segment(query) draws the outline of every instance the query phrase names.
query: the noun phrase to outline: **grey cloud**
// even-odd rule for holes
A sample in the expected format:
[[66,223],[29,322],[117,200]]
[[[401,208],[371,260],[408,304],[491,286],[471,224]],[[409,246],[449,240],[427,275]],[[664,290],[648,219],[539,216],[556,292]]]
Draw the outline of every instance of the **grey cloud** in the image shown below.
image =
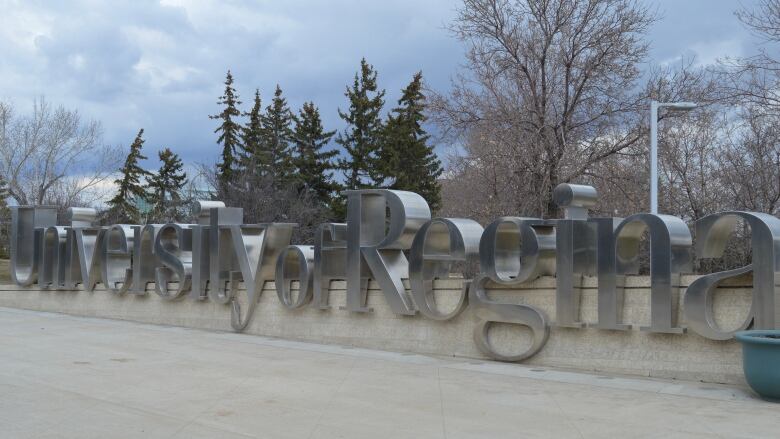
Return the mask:
[[45,59],[47,78],[50,82],[60,82],[62,86],[66,86],[80,97],[96,101],[109,100],[126,91],[128,84],[134,81],[133,69],[141,57],[141,52],[122,34],[105,26],[77,32],[65,29],[52,36],[43,36],[36,39],[36,44]]
[[[266,101],[279,82],[293,109],[312,99],[321,109],[328,129],[342,128],[336,108],[345,108],[344,87],[350,81],[362,56],[378,68],[380,85],[388,90],[388,109],[394,105],[400,90],[417,70],[422,70],[430,86],[444,90],[463,58],[463,47],[443,30],[458,3],[453,0],[349,0],[225,1],[181,2],[177,0],[147,1],[52,1],[12,2],[0,18],[0,97],[10,97],[20,104],[44,93],[50,101],[78,108],[86,115],[103,121],[108,142],[128,145],[140,126],[145,128],[149,157],[155,158],[157,148],[171,147],[189,162],[215,162],[218,153],[213,132],[216,124],[206,116],[217,112],[216,98],[221,94],[225,71],[232,68],[241,97],[247,102],[257,86]],[[666,16],[651,32],[654,62],[672,58],[694,48],[716,47],[726,38],[743,38],[731,13],[734,2],[647,0],[649,5],[659,7]]]

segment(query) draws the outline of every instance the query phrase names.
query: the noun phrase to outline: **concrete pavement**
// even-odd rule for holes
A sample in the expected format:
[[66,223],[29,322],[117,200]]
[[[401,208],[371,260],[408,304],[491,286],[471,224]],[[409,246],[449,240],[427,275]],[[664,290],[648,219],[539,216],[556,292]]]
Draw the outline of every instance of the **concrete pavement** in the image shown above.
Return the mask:
[[281,340],[250,335],[217,332],[0,308],[0,437],[5,438],[381,438],[385,437],[446,438],[492,438],[729,437],[778,437],[780,433],[780,405],[762,402],[744,388],[697,383],[595,375],[517,365],[398,353]]

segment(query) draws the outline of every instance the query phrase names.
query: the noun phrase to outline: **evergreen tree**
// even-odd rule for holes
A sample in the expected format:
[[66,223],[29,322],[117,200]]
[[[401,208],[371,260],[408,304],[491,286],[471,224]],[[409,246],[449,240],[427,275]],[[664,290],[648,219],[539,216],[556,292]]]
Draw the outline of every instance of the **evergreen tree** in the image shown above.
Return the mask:
[[312,102],[306,102],[299,112],[298,116],[294,118],[295,126],[293,137],[295,155],[293,160],[298,178],[303,190],[308,191],[324,206],[330,206],[331,201],[334,191],[338,190],[338,185],[332,181],[332,175],[330,171],[334,166],[331,161],[338,152],[333,150],[327,151],[322,150],[328,143],[336,131],[325,131],[321,121],[319,110]]
[[427,120],[423,113],[425,108],[425,97],[422,91],[422,72],[417,72],[413,79],[403,91],[398,103],[389,116],[384,130],[379,157],[377,173],[390,188],[415,192],[424,197],[434,212],[441,206],[440,186],[438,179],[443,171],[440,161],[435,154],[432,146],[428,145],[429,136],[421,125]]
[[142,137],[144,130],[140,129],[135,139],[130,147],[130,152],[127,157],[122,168],[119,170],[122,177],[114,181],[118,188],[116,195],[107,203],[109,207],[108,216],[112,221],[127,223],[135,223],[140,221],[140,212],[138,208],[139,204],[147,201],[149,194],[147,193],[141,180],[149,176],[149,172],[140,167],[138,162],[147,158],[141,152],[144,142]]
[[362,58],[359,75],[355,75],[352,88],[348,87],[345,94],[350,104],[348,112],[339,111],[339,115],[348,125],[346,129],[337,136],[336,142],[343,147],[348,154],[347,158],[339,160],[339,168],[345,172],[345,188],[350,189],[359,189],[371,187],[376,185],[376,163],[382,126],[380,114],[384,103],[384,90],[377,92],[377,72]]
[[219,114],[208,116],[212,119],[218,119],[222,121],[219,127],[216,128],[214,132],[219,134],[217,142],[223,146],[221,161],[218,165],[218,174],[220,182],[225,185],[232,180],[236,164],[236,155],[237,151],[241,146],[241,126],[234,119],[239,117],[241,114],[237,107],[241,104],[237,93],[233,85],[233,78],[229,69],[225,81],[225,89],[223,95],[218,99],[218,104],[225,106]]
[[253,106],[250,112],[244,113],[248,118],[247,122],[242,129],[242,152],[239,158],[239,163],[242,170],[249,172],[256,172],[263,164],[267,164],[268,159],[262,155],[263,134],[261,117],[262,115],[262,104],[259,91],[256,88]]
[[181,220],[183,215],[182,208],[182,190],[186,182],[187,176],[183,170],[182,162],[177,154],[173,153],[169,148],[159,151],[158,156],[161,162],[161,167],[157,173],[149,178],[149,203],[152,208],[152,217],[154,221],[164,222],[168,222]]
[[294,171],[290,146],[293,137],[292,124],[293,116],[287,104],[286,99],[282,97],[282,89],[277,85],[271,104],[267,107],[265,113],[260,115],[262,131],[262,142],[257,154],[259,162],[259,173],[271,175],[275,184],[284,184],[294,179]]

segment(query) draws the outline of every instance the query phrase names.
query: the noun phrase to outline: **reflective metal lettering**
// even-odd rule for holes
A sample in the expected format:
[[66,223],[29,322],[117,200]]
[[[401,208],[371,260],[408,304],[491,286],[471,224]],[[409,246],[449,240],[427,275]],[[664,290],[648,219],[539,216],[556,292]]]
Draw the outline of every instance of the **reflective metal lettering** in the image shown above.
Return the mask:
[[[533,280],[542,275],[553,273],[555,268],[555,232],[553,227],[538,219],[511,217],[502,217],[490,224],[485,230],[480,242],[481,275],[469,285],[469,297],[470,305],[478,321],[473,333],[475,343],[480,351],[487,356],[502,361],[520,361],[535,355],[544,345],[549,335],[549,326],[547,316],[542,310],[530,305],[499,302],[490,299],[486,292],[486,284],[491,281],[501,285],[517,284]],[[525,325],[532,333],[531,345],[521,352],[514,354],[498,353],[489,342],[489,327],[494,322]]]
[[552,221],[556,228],[556,326],[563,327],[580,328],[585,325],[580,320],[581,287],[584,275],[596,273],[596,230],[593,223],[588,223],[588,209],[594,206],[597,200],[597,191],[591,186],[568,184],[560,184],[554,189],[553,198],[557,205],[565,210],[565,218]]
[[[275,285],[277,294],[280,301],[287,309],[298,309],[307,305],[312,300],[312,293],[314,250],[313,246],[291,245],[282,250],[279,255],[276,266],[275,277]],[[293,280],[299,280],[299,291],[296,299],[293,298],[291,286]]]
[[64,288],[66,267],[67,237],[68,228],[61,226],[52,226],[39,229],[42,234],[41,247],[38,264],[39,268],[38,283],[39,287],[44,288],[53,288],[55,289]]
[[208,296],[208,285],[210,266],[210,252],[209,248],[210,236],[210,225],[211,221],[210,216],[212,208],[225,208],[225,204],[221,201],[201,200],[196,200],[194,204],[193,212],[196,224],[191,227],[193,231],[193,262],[190,299],[199,300],[205,300]]
[[347,225],[347,309],[356,312],[368,312],[366,290],[364,289],[363,266],[367,266],[374,280],[378,283],[394,313],[405,315],[414,315],[416,311],[411,299],[407,294],[402,279],[408,277],[408,262],[403,252],[411,247],[412,241],[416,232],[426,221],[430,220],[430,210],[426,202],[420,195],[405,191],[379,189],[369,190],[346,191],[348,202]]
[[625,331],[632,327],[622,322],[624,296],[625,274],[617,274],[617,264],[615,237],[615,231],[623,218],[592,218],[587,221],[595,228],[596,238],[596,258],[598,282],[597,305],[597,322],[587,326],[600,329]]
[[[780,329],[780,286],[778,286],[778,273],[780,273],[780,220],[774,216],[762,213],[751,212],[729,211],[707,216],[696,222],[696,254],[702,258],[713,258],[722,256],[729,238],[737,226],[740,219],[750,227],[752,263],[737,269],[705,275],[692,282],[685,293],[684,306],[686,320],[693,331],[707,338],[718,340],[730,339],[737,330],[747,329],[753,323],[754,329]],[[727,279],[745,274],[753,271],[753,284],[751,309],[745,321],[735,331],[724,331],[716,325],[713,309],[713,294],[719,283]]]
[[691,257],[692,238],[688,227],[681,219],[672,216],[642,213],[627,217],[615,230],[617,269],[617,274],[637,273],[639,266],[639,252],[641,237],[646,230],[649,235],[651,292],[650,325],[639,329],[644,331],[666,333],[682,333],[685,329],[677,325],[680,283],[680,272],[690,271],[692,266]]
[[77,208],[73,207],[68,209],[68,215],[70,223],[67,238],[67,245],[65,283],[65,288],[75,289],[79,283],[88,291],[93,291],[96,285],[100,280],[100,250],[102,238],[105,229],[91,226],[97,217],[97,210],[89,208]]
[[101,262],[101,281],[105,288],[109,291],[116,294],[123,294],[129,289],[133,281],[132,258],[133,238],[133,226],[127,225],[113,225],[107,229],[104,233],[102,245],[102,250],[100,254]]
[[132,281],[128,292],[135,295],[143,295],[147,294],[147,290],[150,283],[156,282],[156,270],[159,264],[155,249],[156,238],[162,226],[158,224],[151,224],[144,226],[132,226],[133,238],[132,243]]
[[209,299],[216,302],[225,304],[230,302],[232,298],[229,286],[231,272],[238,270],[238,263],[236,259],[236,253],[233,248],[233,242],[229,226],[240,226],[243,221],[243,208],[216,208],[212,207],[208,217],[210,225],[208,230],[209,268],[208,295]]
[[[313,285],[313,293],[312,306],[322,310],[329,309],[329,296],[330,284],[333,279],[342,279],[346,278],[347,240],[347,225],[343,223],[326,223],[318,226],[315,236],[314,252]],[[366,279],[365,286],[361,286],[364,290],[367,285],[368,273],[361,275],[361,279]]]
[[[155,238],[155,253],[161,264],[155,271],[155,292],[164,299],[176,299],[183,296],[190,289],[192,268],[192,230],[189,225],[177,224],[167,224],[161,227]],[[170,282],[177,282],[176,290],[170,288]]]
[[11,213],[10,271],[12,280],[19,286],[30,286],[38,280],[38,274],[42,235],[40,230],[56,225],[56,208],[45,206],[11,206]]
[[467,290],[465,282],[456,305],[450,312],[442,312],[437,306],[433,288],[433,279],[445,279],[449,277],[450,271],[454,262],[477,261],[479,256],[479,243],[484,228],[474,220],[456,218],[452,219],[444,218],[436,218],[424,224],[417,233],[411,247],[409,262],[409,273],[412,296],[417,307],[422,314],[429,318],[437,320],[447,320],[456,316],[464,309],[467,302]]
[[[234,330],[241,331],[249,324],[261,292],[266,281],[274,280],[277,259],[281,251],[290,244],[293,229],[296,224],[283,223],[236,226],[220,226],[228,231],[232,239],[232,247],[235,253],[240,271],[231,273],[230,278],[231,325]],[[246,308],[242,311],[238,296],[239,292],[238,285],[239,281],[243,281],[247,298]]]

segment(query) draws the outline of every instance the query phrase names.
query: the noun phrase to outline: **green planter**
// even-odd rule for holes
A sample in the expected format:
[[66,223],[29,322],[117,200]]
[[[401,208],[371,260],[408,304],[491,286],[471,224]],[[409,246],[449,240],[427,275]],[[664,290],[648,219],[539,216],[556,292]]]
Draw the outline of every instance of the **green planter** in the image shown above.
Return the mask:
[[780,402],[780,330],[752,330],[736,332],[736,339],[742,344],[743,354],[743,370],[746,379],[751,388],[763,398],[775,402]]

